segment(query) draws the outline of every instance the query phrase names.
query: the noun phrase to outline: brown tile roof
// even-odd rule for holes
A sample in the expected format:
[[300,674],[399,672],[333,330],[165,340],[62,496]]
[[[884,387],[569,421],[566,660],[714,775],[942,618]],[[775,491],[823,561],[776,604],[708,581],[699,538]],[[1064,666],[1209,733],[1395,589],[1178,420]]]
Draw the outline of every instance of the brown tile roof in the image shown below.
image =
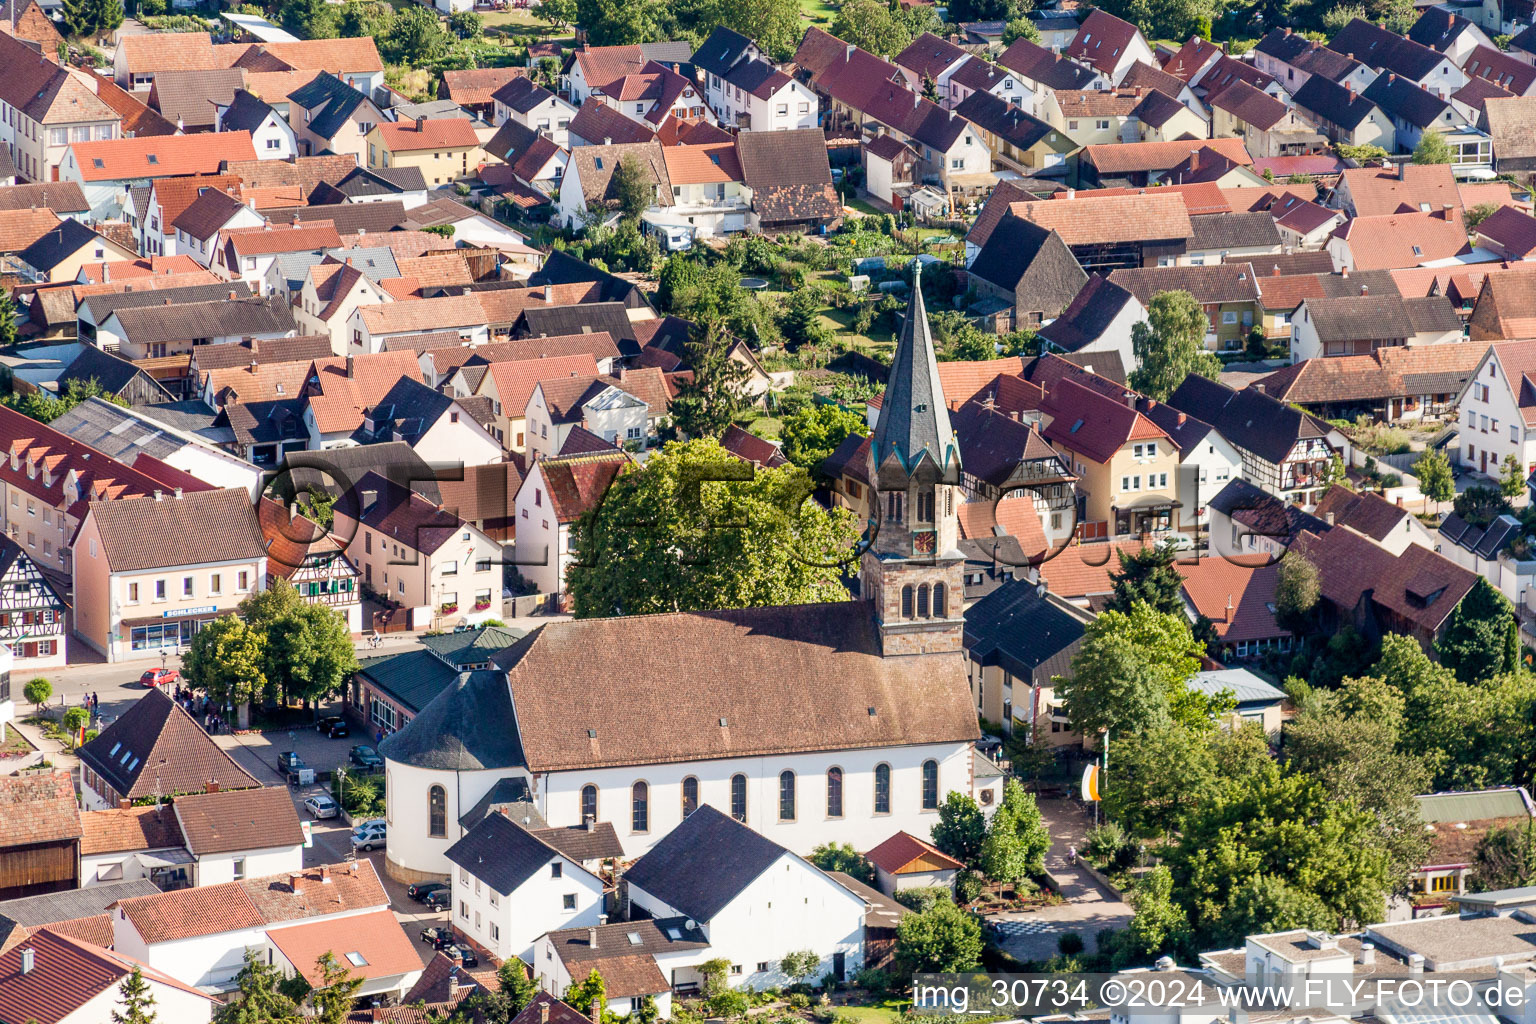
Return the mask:
[[314,222],[280,225],[269,224],[258,227],[228,229],[222,234],[227,246],[237,257],[241,257],[310,251],[340,247],[341,239],[332,221],[323,220]]
[[1187,84],[1197,73],[1203,70],[1224,52],[1219,45],[1197,36],[1192,37],[1163,64],[1163,71]]
[[520,417],[540,380],[550,380],[563,376],[571,376],[589,380],[597,375],[596,362],[588,352],[570,355],[492,362],[486,372],[494,379],[498,396],[507,415]]
[[158,690],[150,690],[95,738],[77,749],[80,760],[105,780],[121,796],[132,800],[147,796],[202,792],[210,781],[216,781],[225,789],[251,787],[260,785],[206,734],[172,698]]
[[50,771],[0,777],[0,844],[10,847],[80,838],[83,832],[70,773],[61,771]]
[[904,831],[899,831],[864,854],[865,858],[877,868],[894,875],[900,873],[915,861],[924,861],[923,870],[935,870],[946,868],[958,870],[964,867],[963,863],[945,854],[932,844]]
[[620,45],[616,46],[587,47],[573,53],[574,61],[579,64],[588,87],[605,91],[610,83],[624,76],[640,72],[648,61],[640,45]]
[[[1501,274],[1488,274],[1477,297],[1473,318],[1474,326],[1486,323],[1500,338],[1528,338],[1536,335],[1536,279],[1531,276],[1533,271],[1520,270]],[[1536,363],[1530,369],[1520,371],[1536,376]],[[1500,361],[1505,362],[1504,346],[1499,345]]]
[[372,335],[388,334],[421,333],[449,328],[482,325],[488,322],[484,309],[477,294],[439,297],[360,306],[358,312],[364,325]]
[[1043,409],[1052,420],[1041,432],[1046,439],[1098,463],[1106,463],[1127,443],[1133,440],[1159,439],[1168,440],[1167,434],[1149,418],[1125,405],[1073,380],[1063,380],[1047,392]]
[[161,499],[144,497],[93,504],[92,509],[99,531],[104,555],[111,572],[128,572],[261,558],[265,547],[248,493],[238,487],[175,495],[167,494]]
[[[414,944],[390,910],[385,909],[345,918],[318,921],[271,930],[268,934],[273,944],[311,985],[320,985],[324,980],[316,962],[326,953],[333,953],[338,963],[345,964],[352,978],[380,979],[409,974],[421,970],[421,962]],[[363,963],[352,959],[356,953]]]
[[[1093,163],[1101,175],[1118,175],[1165,171],[1173,169],[1188,160],[1193,143],[1185,139],[1165,142],[1142,142],[1123,144],[1090,145],[1082,151],[1082,158]],[[1227,159],[1244,166],[1252,163],[1242,139],[1236,138],[1200,139],[1200,146],[1214,151]]]
[[346,38],[316,39],[232,45],[214,48],[222,67],[237,64],[254,69],[269,70],[261,61],[261,57],[273,57],[294,70],[325,71],[335,74],[384,71],[384,66],[372,37],[350,37]]
[[[344,154],[299,157],[288,160],[264,160],[252,158],[235,159],[227,157],[219,169],[223,172],[239,176],[248,189],[265,189],[296,185],[307,197],[321,182],[334,184],[356,170],[357,162],[353,156]],[[442,239],[450,248],[453,243]]]
[[1280,370],[1263,379],[1267,392],[1282,400],[1301,405],[1371,401],[1419,395],[1456,393],[1478,366],[1485,350],[1476,343],[1417,347],[1387,347],[1367,355],[1307,359]]
[[[209,191],[226,192],[238,190],[242,180],[237,176],[228,174],[209,174],[157,179],[150,186],[152,197],[161,207],[163,225],[176,227],[176,221],[196,200]],[[210,237],[206,235],[196,235],[200,238]]]
[[[409,350],[388,351],[345,358],[332,357],[315,361],[306,401],[321,434],[355,430],[363,422],[363,410],[377,403],[403,378],[422,381],[420,366],[415,353]],[[438,300],[414,300],[414,303],[400,303],[378,308],[391,308],[395,305],[427,304]]]
[[[398,541],[407,548],[429,555],[434,553],[463,527],[463,519],[406,488],[393,484],[377,473],[370,472],[359,481],[354,493],[360,497],[371,491],[377,495],[373,505],[362,510],[361,523]],[[347,510],[349,515],[355,515],[355,510]]]
[[114,941],[110,914],[103,913],[49,924],[46,929],[61,935],[104,948],[110,948]]
[[638,161],[646,182],[656,187],[659,202],[663,205],[671,205],[671,189],[663,147],[653,140],[647,142],[581,146],[573,148],[568,173],[579,172],[580,187],[588,202],[614,207],[619,199],[611,187],[613,174],[624,160],[631,159]]
[[72,149],[83,180],[87,182],[172,177],[219,172],[224,161],[255,159],[255,152],[249,132],[224,132],[142,138],[122,138],[103,141],[74,143]]
[[479,523],[512,518],[515,508],[515,497],[522,484],[523,476],[516,465],[511,463],[463,466],[461,480],[437,480],[442,506],[462,520]]
[[6,74],[0,77],[0,98],[38,122],[46,124],[113,120],[116,116],[113,110],[98,99],[84,79],[84,73],[64,69],[52,60],[42,57],[29,44],[0,31],[0,66],[5,66]]
[[1135,88],[1117,88],[1112,90],[1057,90],[1054,95],[1064,117],[1127,117],[1135,110],[1145,94],[1143,90]]
[[655,133],[648,127],[628,117],[594,97],[589,96],[583,103],[569,125],[570,134],[591,144],[640,144],[650,141]]
[[1139,540],[1133,541],[1083,543],[1074,541],[1041,563],[1038,571],[1052,593],[1065,599],[1071,600],[1112,593],[1113,589],[1112,572],[1118,572],[1120,567],[1117,554],[1122,551],[1130,555],[1141,549],[1144,545]]
[[120,900],[115,907],[149,945],[244,929],[261,927],[265,921],[239,882],[221,883]]
[[441,288],[453,286],[468,286],[473,284],[473,276],[463,255],[456,250],[425,254],[421,256],[398,259],[397,264],[401,277],[416,279],[420,288]]
[[1458,224],[1461,212],[1461,198],[1450,165],[1423,165],[1404,163],[1392,169],[1374,167],[1352,168],[1343,171],[1338,188],[1347,189],[1358,217],[1376,217],[1402,212],[1432,212],[1441,210],[1445,204],[1454,206]]
[[539,460],[538,466],[551,500],[557,522],[567,524],[575,521],[581,514],[597,505],[615,479],[631,461],[628,456],[621,453],[604,453],[561,457]]
[[1047,228],[1055,229],[1069,246],[1087,245],[1138,240],[1188,239],[1194,234],[1185,200],[1178,194],[1150,194],[1089,199],[1071,199],[1012,203],[1009,208],[1012,213]]
[[302,362],[307,364],[318,358],[325,358],[331,354],[329,337],[324,335],[301,335],[274,339],[253,339],[249,342],[238,342],[196,347],[192,359],[199,372],[236,367],[248,367],[251,362],[262,363]]
[[28,248],[60,223],[60,218],[49,208],[29,208],[0,211],[0,253],[18,253]]
[[38,43],[45,54],[54,52],[63,39],[50,17],[42,11],[40,6],[32,0],[8,0],[0,5],[0,31],[16,37]]
[[131,73],[151,73],[161,71],[209,70],[221,66],[214,55],[211,37],[206,32],[191,33],[147,33],[123,36],[117,45],[122,49],[126,69]]
[[1111,74],[1124,55],[1126,49],[1138,34],[1135,26],[1096,7],[1087,16],[1065,52],[1067,56],[1085,62],[1107,75]]
[[448,1004],[448,981],[451,976],[458,978],[457,996],[452,1002],[457,1003],[481,990],[496,991],[499,987],[494,971],[483,967],[477,970],[463,967],[440,950],[429,960],[420,977],[404,997],[403,1003],[412,1004],[420,1001],[430,1004]]
[[463,118],[444,118],[382,123],[377,128],[382,144],[392,152],[412,152],[436,149],[475,148],[480,144],[471,122]]
[[1386,216],[1361,216],[1345,222],[1334,234],[1346,242],[1356,270],[1381,270],[1414,266],[1472,251],[1462,219],[1453,212],[1449,220],[1433,213],[1409,213]]
[[1320,535],[1304,529],[1293,541],[1291,547],[1318,567],[1322,596],[1348,616],[1365,597],[1400,618],[1427,632],[1437,630],[1476,582],[1476,575],[1436,553],[1412,543],[1397,557],[1365,537],[1348,529],[1331,529]]
[[894,63],[914,72],[919,78],[936,76],[958,61],[966,59],[969,55],[968,51],[925,30],[894,58]]
[[1484,115],[1500,160],[1528,159],[1536,155],[1536,96],[1495,98],[1486,101]]
[[[841,750],[907,744],[966,741],[978,735],[966,681],[959,660],[934,666],[917,659],[882,658],[879,636],[867,603],[848,602],[576,620],[540,628],[528,641],[499,653],[494,660],[508,669],[527,766],[539,771],[767,755],[808,749]],[[584,681],[593,677],[623,680],[627,699],[613,702]],[[581,678],[552,669],[579,657],[591,674]],[[660,734],[647,724],[665,713],[673,726]],[[761,698],[742,702],[743,692]]]
[[1183,592],[1198,613],[1210,619],[1221,641],[1233,643],[1282,637],[1291,634],[1276,624],[1273,608],[1279,576],[1279,564],[1253,566],[1218,557],[1208,557],[1189,564],[1175,562],[1175,568],[1183,579]]
[[183,837],[172,807],[162,804],[141,807],[117,808],[88,812],[81,815],[82,836],[81,855],[87,855],[124,851],[152,850],[183,845]]
[[[362,859],[334,865],[308,867],[298,876],[283,874],[235,882],[243,891],[264,922],[268,924],[360,910],[389,907],[390,901],[371,860]],[[300,880],[299,890],[295,892],[293,880],[297,876]]]
[[164,71],[157,73],[149,95],[149,104],[170,121],[190,130],[205,128],[211,130],[215,123],[216,104],[232,105],[236,91],[245,88],[243,68],[179,71]]
[[794,129],[768,133],[741,133],[736,141],[745,184],[753,190],[753,203],[761,220],[772,223],[836,218],[841,215],[841,205],[832,186],[824,135],[817,129]]
[[788,462],[778,445],[757,436],[734,424],[730,424],[720,438],[720,445],[738,458],[763,468],[776,468]]
[[121,116],[121,131],[124,136],[142,137],[161,136],[176,134],[177,130],[175,124],[150,108],[137,97],[117,85],[107,75],[98,75],[94,83],[97,98]]
[[268,787],[242,790],[231,790],[180,797],[173,804],[190,852],[199,857],[209,854],[299,845],[305,840],[290,794],[286,788]]
[[56,213],[81,213],[89,211],[89,205],[79,184],[74,182],[38,182],[19,184],[7,187],[0,187],[0,211],[40,208],[50,209]]
[[532,69],[512,67],[499,68],[480,68],[444,71],[438,93],[439,97],[450,99],[462,106],[486,105],[493,102],[492,97],[494,92],[516,78],[528,78]]
[[1145,267],[1112,271],[1109,280],[1131,292],[1145,307],[1158,292],[1174,290],[1188,291],[1201,303],[1258,301],[1259,289],[1252,266],[1248,262],[1180,267]]

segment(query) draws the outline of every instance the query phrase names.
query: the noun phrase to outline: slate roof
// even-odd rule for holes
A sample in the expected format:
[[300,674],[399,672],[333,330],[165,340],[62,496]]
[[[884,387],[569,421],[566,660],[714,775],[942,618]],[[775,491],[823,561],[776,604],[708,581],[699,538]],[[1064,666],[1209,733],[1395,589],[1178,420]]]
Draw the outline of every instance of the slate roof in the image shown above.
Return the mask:
[[637,887],[698,922],[709,922],[765,871],[791,852],[709,805],[703,804],[625,871],[625,878],[630,886]]
[[894,63],[914,72],[919,78],[936,77],[952,65],[971,56],[966,50],[929,32],[924,32],[918,36],[899,54],[893,58]]
[[277,116],[274,107],[244,89],[240,89],[235,93],[232,101],[222,114],[220,125],[225,131],[255,131],[270,117]]
[[[518,731],[505,724],[514,721],[512,701],[504,672],[482,670],[462,673],[402,728],[380,743],[379,752],[386,759],[418,767],[454,771],[509,768],[524,764],[524,754]],[[525,639],[515,649],[525,649],[533,640]]]
[[1282,242],[1275,220],[1269,212],[1254,212],[1197,216],[1189,218],[1193,232],[1188,246],[1192,250],[1219,250],[1256,247],[1280,247]]
[[266,787],[190,795],[177,798],[173,806],[188,848],[195,856],[277,847],[302,845],[306,840],[287,787]]
[[1056,348],[1074,353],[1100,338],[1127,303],[1135,298],[1131,292],[1110,280],[1107,275],[1093,274],[1088,279],[1071,303],[1058,318],[1040,328],[1036,333]]
[[1348,54],[1383,71],[1383,77],[1392,72],[1417,82],[1430,74],[1445,56],[1437,51],[1375,24],[1356,17],[1338,31],[1328,45],[1335,53]]
[[[1089,279],[1057,231],[1010,214],[999,223],[970,266],[971,274],[1014,294],[1020,316],[1032,310],[1041,310],[1047,318],[1055,316],[1069,304]],[[1025,295],[1017,296],[1017,290],[1026,279],[1029,283]]]
[[486,152],[510,165],[517,178],[527,182],[533,181],[544,167],[561,152],[560,147],[541,133],[509,118],[485,146]]
[[512,77],[491,94],[492,99],[520,113],[525,114],[551,99],[556,99],[555,94],[534,82],[529,77]]
[[963,645],[969,657],[984,666],[998,666],[1019,680],[1050,677],[1069,673],[1070,662],[1080,645],[1085,626],[1081,616],[1070,611],[1041,592],[1039,587],[1023,579],[1010,581],[966,609]]
[[1053,90],[1072,90],[1089,88],[1098,77],[1098,73],[1026,39],[1020,38],[1008,46],[997,58],[997,63],[1028,80]]
[[1387,114],[1422,129],[1438,123],[1451,108],[1449,102],[1419,87],[1406,76],[1384,73],[1376,78],[1361,94],[1363,98],[1376,104]]
[[1203,377],[1191,375],[1170,395],[1169,404],[1211,424],[1230,442],[1272,463],[1280,464],[1299,439],[1326,437],[1326,425],[1309,415],[1257,389],[1249,388],[1237,391]]
[[150,690],[92,740],[78,748],[79,759],[125,798],[202,792],[210,781],[217,781],[223,789],[254,787],[261,785],[211,740],[207,733],[166,694],[157,689]]
[[722,77],[744,56],[753,44],[750,38],[722,25],[717,25],[704,42],[694,52],[691,58],[693,64],[707,73]]
[[308,112],[310,116],[304,128],[321,138],[332,139],[360,105],[369,100],[363,93],[329,72],[321,72],[306,84],[287,95],[290,101]]
[[1471,21],[1447,9],[1436,6],[1425,9],[1405,35],[1412,41],[1444,53],[1462,34],[1475,27]]
[[985,131],[1012,144],[1025,151],[1056,130],[1050,124],[1032,116],[1017,105],[1010,104],[986,91],[975,91],[955,107],[955,111]]
[[1361,93],[1357,93],[1321,75],[1313,74],[1294,94],[1294,105],[1311,112],[1320,119],[1342,128],[1354,129],[1366,120],[1373,110],[1379,109],[1375,101]]
[[522,885],[561,854],[553,847],[504,815],[495,813],[486,816],[465,835],[447,849],[445,855],[449,861],[465,870],[503,896],[510,896]]
[[60,393],[65,392],[71,382],[86,383],[95,379],[107,394],[118,395],[141,374],[159,393],[165,401],[172,401],[174,397],[133,363],[88,344],[82,349],[81,354],[57,377],[57,388]]
[[96,503],[92,507],[108,568],[118,573],[262,558],[266,549],[249,496],[241,487],[184,493],[179,497],[167,493],[162,500],[148,497]]
[[1094,8],[1087,16],[1065,52],[1071,58],[1083,61],[1108,75],[1121,60],[1130,44],[1139,34],[1135,26],[1112,15],[1100,8]]
[[773,132],[743,132],[736,139],[744,183],[753,193],[753,204],[762,222],[779,223],[835,219],[841,215],[841,205],[832,184],[824,136],[820,129],[795,129]]
[[898,338],[878,420],[872,439],[873,464],[883,480],[888,468],[893,480],[910,478],[926,460],[944,482],[958,483],[961,475],[960,453],[949,419],[921,286],[919,267]]

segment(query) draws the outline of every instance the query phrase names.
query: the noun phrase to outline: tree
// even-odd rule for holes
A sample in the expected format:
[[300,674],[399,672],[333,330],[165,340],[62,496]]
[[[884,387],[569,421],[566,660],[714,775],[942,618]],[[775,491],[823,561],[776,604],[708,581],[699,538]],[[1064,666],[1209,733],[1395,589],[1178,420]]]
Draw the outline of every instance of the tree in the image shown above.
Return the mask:
[[849,43],[881,56],[891,56],[906,48],[914,37],[936,20],[929,9],[920,5],[909,10],[878,0],[846,0],[839,9],[830,30],[832,34]]
[[822,303],[818,293],[812,289],[803,287],[794,291],[784,308],[779,325],[786,341],[793,347],[825,343],[829,337],[829,331],[820,323],[820,310]]
[[987,827],[980,851],[980,864],[984,873],[993,880],[1014,883],[1044,870],[1044,856],[1050,845],[1050,835],[1041,816],[1034,796],[1025,792],[1018,780],[1010,778],[1005,781],[1002,800]]
[[61,7],[62,26],[66,35],[83,39],[94,34],[95,27],[93,4],[92,0],[63,0]]
[[701,334],[687,345],[688,360],[693,372],[692,378],[681,383],[669,411],[675,427],[683,436],[696,438],[720,435],[746,403],[745,388],[750,373],[746,365],[732,356],[733,343],[719,321],[705,327]]
[[1466,209],[1464,215],[1464,220],[1469,234],[1474,233],[1479,225],[1499,209],[1499,205],[1495,203],[1481,203]]
[[626,471],[614,480],[602,502],[581,516],[575,531],[576,558],[566,575],[577,617],[847,600],[847,592],[839,579],[840,568],[852,555],[860,527],[847,509],[826,510],[809,500],[812,483],[804,470],[792,465],[758,471],[724,450],[712,437],[686,442],[670,442],[641,468]]
[[641,215],[655,200],[656,188],[639,159],[632,155],[625,155],[613,171],[611,182],[621,218],[632,223],[638,222]]
[[1117,552],[1120,569],[1110,573],[1114,593],[1105,607],[1127,613],[1135,603],[1141,602],[1161,613],[1182,614],[1184,609],[1182,593],[1183,579],[1174,566],[1175,552],[1171,545],[1148,545],[1132,553],[1122,550]]
[[1005,46],[1009,45],[1017,39],[1022,38],[1034,43],[1039,44],[1041,36],[1033,20],[1027,17],[1020,17],[1007,22],[1004,29],[1003,42]]
[[154,1008],[156,1002],[140,968],[136,965],[129,976],[119,986],[122,1010],[112,1010],[110,1015],[115,1024],[155,1024],[157,1017]]
[[54,395],[44,391],[34,391],[23,394],[12,392],[0,398],[0,402],[40,422],[50,423],[89,398],[97,397],[116,405],[126,407],[130,404],[126,399],[106,392],[96,377],[84,381],[74,380],[69,382],[62,395]]
[[813,473],[817,473],[822,463],[850,436],[862,437],[868,434],[868,427],[863,417],[838,405],[810,402],[784,418],[781,430],[782,452],[790,462]]
[[393,8],[380,0],[347,0],[341,6],[338,21],[338,36],[342,38],[355,38],[368,36],[382,41],[389,31],[393,16]]
[[979,861],[986,832],[986,820],[976,800],[972,796],[951,790],[939,808],[939,821],[932,827],[931,837],[935,846],[943,852],[969,866],[975,866]]
[[1488,891],[1523,887],[1536,884],[1536,822],[1494,827],[1479,841],[1473,855],[1472,891]]
[[608,1003],[605,981],[597,970],[593,969],[586,978],[579,982],[572,983],[567,989],[563,1001],[583,1014],[588,1014],[594,1003],[605,1009]]
[[447,46],[447,38],[441,27],[438,17],[431,8],[415,5],[410,5],[398,10],[390,20],[387,34],[380,41],[385,54],[392,62],[413,67],[429,64],[441,55]]
[[1447,456],[1443,450],[1429,447],[1412,465],[1412,472],[1418,478],[1422,493],[1436,503],[1436,512],[1443,502],[1453,500],[1455,496],[1454,476]]
[[63,724],[65,731],[72,736],[78,733],[89,721],[89,712],[85,707],[75,706],[67,709],[63,716]]
[[577,0],[577,23],[587,31],[587,38],[592,46],[634,45],[661,39],[661,23],[665,10],[656,0]]
[[41,712],[42,707],[51,697],[53,690],[51,682],[43,677],[36,677],[26,683],[23,689],[23,695],[28,702],[33,704],[37,711]]
[[1412,162],[1417,165],[1438,164],[1451,164],[1454,160],[1454,154],[1443,133],[1433,130],[1426,130],[1412,153]]
[[1454,512],[1471,526],[1478,527],[1485,527],[1500,515],[1511,512],[1511,506],[1499,488],[1482,485],[1468,487],[1455,496],[1453,506]]
[[849,843],[830,842],[816,846],[811,853],[809,859],[814,865],[826,871],[840,871],[862,881],[872,884],[875,880],[875,872],[868,860]]
[[299,1024],[301,1017],[297,1003],[280,989],[282,978],[276,968],[266,963],[257,950],[247,949],[244,954],[244,965],[236,978],[239,997],[230,999],[218,1007],[213,1018],[214,1024]]
[[1164,954],[1176,954],[1186,949],[1189,939],[1189,925],[1186,913],[1172,898],[1173,878],[1167,867],[1159,866],[1138,880],[1127,895],[1127,900],[1135,913],[1116,949],[1116,967],[1149,963]]
[[363,977],[353,977],[348,968],[338,961],[332,952],[328,951],[318,956],[315,967],[321,982],[313,988],[310,998],[316,1010],[316,1018],[324,1024],[344,1024],[351,1013],[356,996],[364,981]]
[[285,701],[293,695],[307,701],[320,701],[336,692],[357,668],[357,660],[345,618],[333,609],[317,604],[308,604],[291,584],[279,582],[266,590],[242,600],[240,610],[248,627],[262,637],[264,654],[263,673],[266,684],[281,693]]
[[1187,681],[1198,668],[1201,650],[1183,616],[1160,613],[1139,602],[1128,613],[1108,609],[1087,625],[1079,650],[1071,662],[1071,676],[1057,679],[1057,691],[1075,731],[1090,737],[1102,731],[1130,734],[1175,718],[1199,722],[1210,718],[1211,709],[1190,701]]
[[1035,6],[1034,0],[952,0],[951,9],[947,15],[948,19],[955,22],[988,20],[993,21],[1007,21],[1025,17]]
[[16,309],[14,302],[9,295],[0,296],[0,348],[5,348],[14,345],[17,340]]
[[334,527],[334,507],[338,497],[331,495],[321,487],[312,485],[298,498],[301,514],[328,532]]
[[277,12],[279,21],[284,29],[301,38],[331,38],[336,34],[337,18],[333,7],[324,0],[282,0]]
[[207,624],[196,633],[182,659],[182,672],[189,682],[205,690],[219,704],[237,705],[254,701],[265,689],[266,637],[234,615],[225,615]]
[[1209,328],[1207,314],[1187,290],[1155,293],[1148,306],[1148,319],[1132,326],[1132,344],[1139,368],[1131,374],[1131,387],[1154,399],[1164,401],[1192,373],[1216,380],[1221,368],[1220,359],[1204,349],[1204,338]]
[[1471,589],[1456,607],[1436,647],[1441,663],[1465,682],[1483,681],[1500,673],[1514,671],[1517,666],[1507,663],[1506,634],[1515,627],[1512,604],[1484,576],[1478,576]]
[[800,24],[801,8],[797,0],[715,0],[704,4],[698,16],[698,24],[706,27],[702,30],[706,33],[716,25],[721,25],[752,39],[776,61],[788,60],[793,54],[802,30]]
[[1314,622],[1314,613],[1321,595],[1320,578],[1315,564],[1296,551],[1288,551],[1281,559],[1275,593],[1276,624],[1298,636],[1311,633]]
[[1159,838],[1176,832],[1184,810],[1200,801],[1216,785],[1217,773],[1208,731],[1169,722],[1145,729],[1125,740],[1114,743],[1112,768],[1102,789],[1104,815],[1132,835],[1144,838]]
[[483,20],[479,14],[471,10],[456,11],[449,16],[448,23],[448,30],[460,39],[473,39],[480,38],[483,34]]
[[92,0],[91,6],[94,24],[94,34],[105,34],[113,32],[122,25],[125,14],[121,0]]
[[796,983],[803,983],[816,973],[821,964],[821,957],[814,950],[806,949],[787,953],[783,958],[780,965],[782,973]]
[[574,22],[577,15],[577,0],[547,0],[534,10],[537,17],[559,28],[564,28]]
[[1521,460],[1514,452],[1507,454],[1501,464],[1500,484],[1499,488],[1502,495],[1512,499],[1521,496],[1527,489],[1526,482],[1527,474]]
[[499,991],[508,1001],[510,1010],[514,1016],[530,1003],[538,992],[538,986],[522,963],[514,960],[507,960],[497,971]]
[[907,914],[901,918],[897,928],[893,969],[895,974],[908,977],[921,973],[950,973],[974,970],[980,965],[983,943],[980,924],[951,901],[941,899],[926,910]]

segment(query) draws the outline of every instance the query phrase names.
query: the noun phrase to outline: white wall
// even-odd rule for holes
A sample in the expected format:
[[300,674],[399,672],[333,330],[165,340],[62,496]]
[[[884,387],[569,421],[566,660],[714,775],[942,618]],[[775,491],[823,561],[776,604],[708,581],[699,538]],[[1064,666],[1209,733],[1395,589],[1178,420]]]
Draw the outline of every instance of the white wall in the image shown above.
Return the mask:
[[227,986],[242,967],[245,948],[261,948],[266,941],[263,928],[249,928],[227,931],[149,946],[121,910],[112,912],[114,949],[142,961],[183,983],[194,986]]
[[[1491,349],[1470,379],[1458,403],[1457,417],[1460,424],[1459,457],[1461,464],[1477,471],[1481,471],[1483,451],[1488,453],[1488,475],[1496,477],[1499,473],[1498,466],[1511,451],[1520,458],[1522,465],[1529,466],[1536,460],[1536,431],[1527,430],[1518,404],[1495,350]],[[1485,388],[1487,399],[1481,397]]]
[[[154,1011],[158,1020],[186,1024],[203,1024],[211,1019],[215,1004],[209,999],[163,983],[146,975],[145,980],[155,1004]],[[119,983],[108,987],[72,1012],[59,1020],[59,1024],[114,1024],[113,1014],[123,1010]]]
[[[598,786],[598,820],[612,822],[629,858],[644,854],[682,820],[682,780],[690,775],[699,779],[699,799],[729,814],[730,778],[738,772],[747,775],[747,824],[781,846],[803,854],[824,842],[846,842],[866,851],[901,830],[924,837],[929,834],[939,812],[921,808],[921,764],[931,758],[939,763],[939,803],[950,790],[970,792],[970,745],[957,743],[837,751],[548,773],[538,777],[536,791],[540,812],[553,827],[580,824],[580,789],[588,783]],[[786,769],[797,774],[797,821],[778,821],[779,774]],[[631,786],[640,779],[649,784],[649,830],[642,833],[631,829]],[[891,814],[873,813],[874,767],[883,762],[891,766]],[[843,817],[827,818],[825,771],[834,765],[843,768]]]
[[569,529],[560,525],[549,500],[547,484],[543,481],[540,466],[534,462],[514,498],[516,538],[516,558],[518,572],[541,593],[551,594],[563,591],[564,570],[571,559]]
[[[576,863],[562,856],[541,867],[510,895],[502,895],[463,868],[455,868],[452,879],[452,923],[503,960],[515,956],[530,961],[536,940],[545,933],[569,928],[596,926],[603,911],[604,882]],[[575,906],[568,910],[563,906],[567,895],[575,896]],[[558,863],[561,877],[552,877],[551,870]]]
[[198,858],[194,871],[194,884],[198,886],[212,885],[235,880],[235,860],[245,860],[242,878],[255,878],[297,872],[303,870],[303,845],[298,845],[206,855]]
[[[504,452],[500,444],[480,425],[461,409],[456,407],[445,414],[416,443],[413,450],[430,464],[461,463],[465,465],[487,465],[503,461]],[[458,416],[457,423],[452,420],[453,414]]]
[[[389,862],[413,871],[447,876],[454,867],[445,856],[446,850],[464,834],[457,820],[482,797],[500,778],[520,775],[512,771],[481,771],[458,773],[434,771],[386,760],[387,821],[388,825],[386,848]],[[441,838],[428,835],[428,791],[434,783],[442,785],[446,792],[446,835]]]
[[1182,504],[1177,513],[1177,527],[1183,531],[1207,525],[1210,519],[1209,500],[1221,491],[1230,481],[1241,477],[1242,464],[1240,455],[1233,446],[1213,430],[1190,451],[1182,453],[1176,481],[1178,496]]

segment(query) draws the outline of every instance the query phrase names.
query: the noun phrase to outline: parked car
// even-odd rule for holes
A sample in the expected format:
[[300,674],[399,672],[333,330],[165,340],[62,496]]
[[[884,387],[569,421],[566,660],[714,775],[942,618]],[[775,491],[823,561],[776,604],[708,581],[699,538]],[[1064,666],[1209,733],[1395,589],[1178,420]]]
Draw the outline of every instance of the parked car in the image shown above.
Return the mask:
[[370,851],[386,844],[386,829],[383,824],[354,828],[350,838],[354,850]]
[[443,911],[449,908],[451,901],[451,890],[446,888],[429,893],[424,902],[429,910],[436,911]]
[[330,738],[341,738],[349,736],[349,729],[344,718],[337,716],[330,716],[319,720],[316,725],[316,730]]
[[276,765],[280,772],[291,772],[308,766],[295,751],[284,751],[277,754]]
[[288,784],[296,786],[310,785],[315,782],[315,772],[313,768],[309,767],[297,753],[292,751],[286,751],[279,754],[276,761],[277,770],[284,776]]
[[472,948],[462,943],[454,943],[443,949],[449,957],[465,967],[474,967],[479,965],[478,958]]
[[419,933],[421,942],[431,945],[436,951],[454,945],[454,940],[451,930],[446,927],[433,926],[424,928]]
[[141,675],[139,680],[141,684],[148,688],[155,688],[176,683],[179,679],[178,670],[165,668],[147,670]]
[[316,819],[327,819],[337,817],[341,811],[337,802],[327,794],[314,794],[303,801],[304,808]]
[[447,884],[439,882],[418,882],[408,886],[407,895],[418,902],[425,902],[431,894],[450,889]]
[[349,751],[349,759],[353,764],[370,771],[381,769],[384,763],[373,747],[365,745],[354,745]]
[[353,832],[371,828],[385,829],[386,825],[386,819],[382,818],[373,818],[360,821],[353,822]]

